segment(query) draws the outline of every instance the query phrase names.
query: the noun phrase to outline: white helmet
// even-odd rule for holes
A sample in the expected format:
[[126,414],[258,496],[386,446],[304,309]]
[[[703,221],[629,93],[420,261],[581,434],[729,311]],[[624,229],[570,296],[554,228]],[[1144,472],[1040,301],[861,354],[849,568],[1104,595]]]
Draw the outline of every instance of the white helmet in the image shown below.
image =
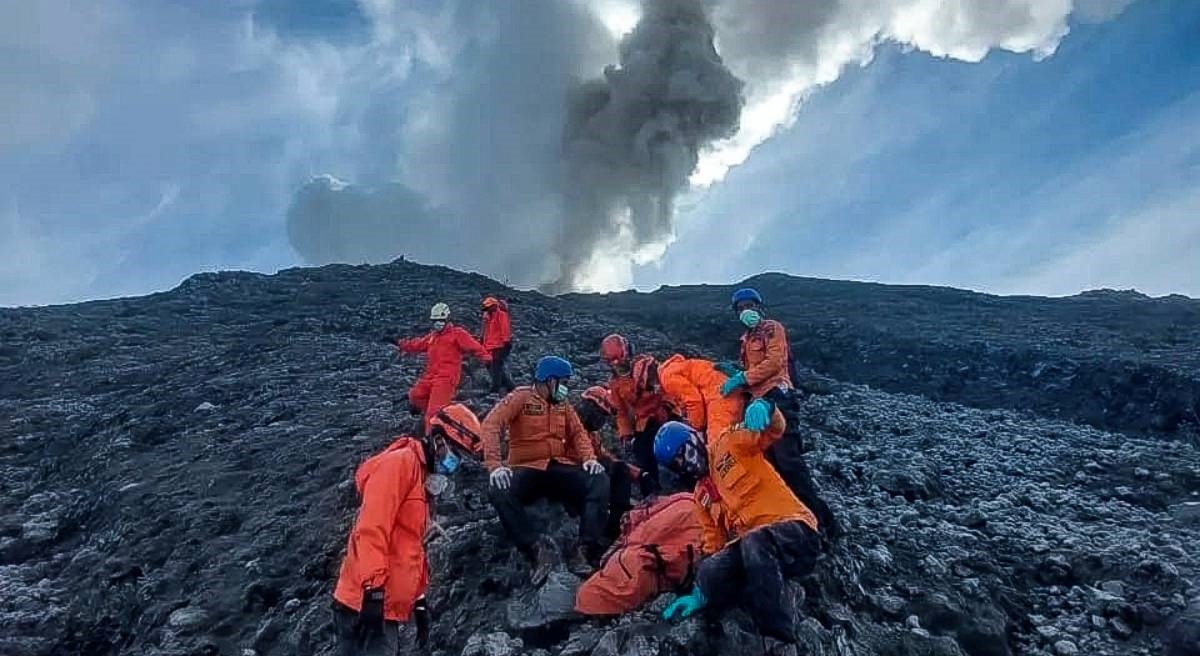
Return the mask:
[[450,315],[450,309],[447,304],[439,302],[433,306],[430,312],[430,319],[436,321],[445,321],[449,319]]

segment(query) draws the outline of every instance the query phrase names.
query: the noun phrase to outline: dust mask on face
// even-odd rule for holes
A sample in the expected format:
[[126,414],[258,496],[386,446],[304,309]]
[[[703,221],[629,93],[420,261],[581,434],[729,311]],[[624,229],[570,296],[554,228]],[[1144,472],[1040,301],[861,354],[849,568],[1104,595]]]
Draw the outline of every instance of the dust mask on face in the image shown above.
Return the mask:
[[739,320],[748,328],[755,328],[761,321],[761,315],[757,310],[751,309],[745,309],[739,315]]
[[446,321],[433,321],[433,326],[436,331],[442,331],[446,326]]
[[564,384],[559,383],[553,391],[552,396],[552,400],[556,403],[561,403],[567,400],[569,392],[568,387]]

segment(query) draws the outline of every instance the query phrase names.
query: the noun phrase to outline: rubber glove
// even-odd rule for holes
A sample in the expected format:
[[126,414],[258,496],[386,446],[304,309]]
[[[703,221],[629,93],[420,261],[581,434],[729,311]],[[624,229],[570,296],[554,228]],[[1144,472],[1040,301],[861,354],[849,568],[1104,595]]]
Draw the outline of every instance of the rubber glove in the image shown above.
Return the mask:
[[500,466],[491,472],[489,476],[490,485],[500,490],[507,490],[510,486],[512,475],[512,471],[508,467]]
[[743,421],[745,428],[751,431],[758,432],[766,429],[770,422],[771,410],[770,403],[762,399],[757,399],[746,408]]
[[715,364],[714,367],[723,374],[731,377],[743,372],[742,367],[738,363],[726,360]]
[[739,372],[727,379],[727,381],[721,387],[720,392],[722,396],[728,396],[740,387],[745,386],[746,384],[745,372]]
[[605,469],[603,465],[599,463],[596,459],[592,459],[583,463],[582,467],[589,475],[599,475],[605,473]]
[[663,619],[670,621],[681,619],[686,619],[704,607],[707,603],[706,597],[698,586],[694,586],[690,594],[679,597],[674,601],[663,611],[662,615]]

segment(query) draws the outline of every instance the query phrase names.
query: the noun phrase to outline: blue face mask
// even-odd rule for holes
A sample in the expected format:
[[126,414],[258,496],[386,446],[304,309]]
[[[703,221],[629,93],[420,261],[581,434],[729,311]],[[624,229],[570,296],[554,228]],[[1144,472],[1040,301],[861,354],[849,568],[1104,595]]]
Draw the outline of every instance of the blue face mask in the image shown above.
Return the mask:
[[753,309],[744,309],[739,315],[740,321],[748,328],[755,328],[761,321],[761,316],[759,312]]
[[458,468],[461,462],[460,458],[455,455],[452,451],[448,451],[437,466],[438,472],[444,475],[452,475]]

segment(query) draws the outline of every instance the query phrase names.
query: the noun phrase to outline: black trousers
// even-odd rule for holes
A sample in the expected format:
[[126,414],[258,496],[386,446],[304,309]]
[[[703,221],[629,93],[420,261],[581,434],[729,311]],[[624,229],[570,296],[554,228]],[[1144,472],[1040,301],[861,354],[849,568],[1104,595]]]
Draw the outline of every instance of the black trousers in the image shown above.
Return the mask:
[[619,460],[614,460],[607,464],[610,491],[609,498],[608,518],[605,533],[606,538],[613,540],[619,536],[621,521],[624,516],[632,507],[632,480],[630,473],[629,464]]
[[821,498],[804,456],[802,437],[800,433],[799,400],[793,391],[776,388],[764,396],[779,409],[787,424],[784,434],[766,453],[766,457],[796,496],[816,516],[821,532],[831,537],[839,535],[841,529],[829,505]]
[[545,471],[524,467],[514,468],[511,483],[506,491],[489,486],[489,499],[495,508],[508,535],[522,552],[530,553],[539,536],[526,510],[527,506],[540,499],[545,499],[562,504],[569,509],[580,509],[580,543],[593,548],[601,544],[607,521],[610,489],[608,476],[604,474],[592,475],[585,472],[581,467],[552,461]]
[[490,392],[508,392],[515,388],[515,384],[507,372],[505,366],[507,359],[511,352],[512,346],[511,342],[499,348],[490,350],[492,360],[489,366],[489,372],[491,379]]
[[642,430],[635,433],[631,442],[631,452],[634,462],[641,470],[649,473],[650,480],[642,482],[640,491],[643,497],[658,493],[661,488],[661,482],[659,466],[654,454],[654,439],[662,423],[656,419],[650,419]]
[[785,578],[799,578],[812,572],[821,549],[819,536],[801,521],[788,521],[757,528],[701,563],[697,573],[697,585],[713,607],[741,601],[764,636],[787,642],[795,642],[795,626],[796,611],[784,585]]
[[382,634],[373,637],[364,643],[358,640],[354,631],[358,613],[336,602],[333,606],[333,628],[337,645],[337,656],[396,656],[399,646],[399,622],[385,620]]

